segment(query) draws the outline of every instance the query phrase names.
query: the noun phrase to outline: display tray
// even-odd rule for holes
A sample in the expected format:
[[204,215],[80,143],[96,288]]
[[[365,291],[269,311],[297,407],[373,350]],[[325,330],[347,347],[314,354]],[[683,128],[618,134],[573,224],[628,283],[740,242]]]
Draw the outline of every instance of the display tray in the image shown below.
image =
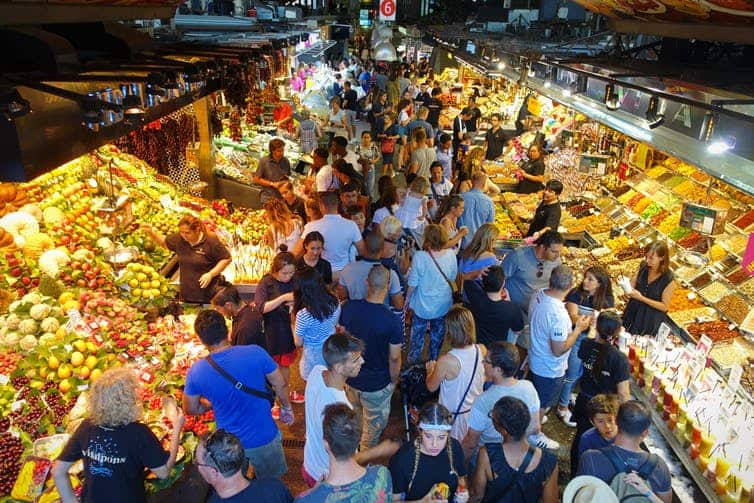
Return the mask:
[[254,209],[259,209],[262,207],[261,198],[261,188],[256,186],[249,185],[225,178],[215,177],[214,180],[215,197],[226,199],[236,206]]

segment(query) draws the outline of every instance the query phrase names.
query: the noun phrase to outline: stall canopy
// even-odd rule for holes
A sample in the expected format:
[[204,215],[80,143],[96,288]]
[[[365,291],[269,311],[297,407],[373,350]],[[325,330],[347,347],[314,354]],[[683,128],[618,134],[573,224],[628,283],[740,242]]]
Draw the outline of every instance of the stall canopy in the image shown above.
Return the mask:
[[183,43],[161,44],[135,31],[117,24],[87,23],[4,29],[2,36],[6,56],[0,64],[0,116],[0,171],[2,179],[12,181],[28,180],[92,149],[122,136],[200,99],[213,91],[247,81],[245,71],[248,64],[262,56],[262,49],[254,45],[229,46]]

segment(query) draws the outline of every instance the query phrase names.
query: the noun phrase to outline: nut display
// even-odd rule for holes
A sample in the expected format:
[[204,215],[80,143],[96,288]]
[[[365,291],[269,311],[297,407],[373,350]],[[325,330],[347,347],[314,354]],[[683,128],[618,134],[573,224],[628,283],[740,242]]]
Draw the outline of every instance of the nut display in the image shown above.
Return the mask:
[[717,302],[716,307],[727,317],[736,324],[741,324],[748,313],[749,307],[746,301],[736,294],[730,294],[723,297]]
[[728,281],[734,285],[738,285],[751,278],[751,277],[744,269],[738,269],[733,272],[727,275],[726,278]]
[[730,292],[729,288],[726,285],[719,281],[714,281],[702,289],[700,293],[704,299],[712,303],[717,303],[719,300]]

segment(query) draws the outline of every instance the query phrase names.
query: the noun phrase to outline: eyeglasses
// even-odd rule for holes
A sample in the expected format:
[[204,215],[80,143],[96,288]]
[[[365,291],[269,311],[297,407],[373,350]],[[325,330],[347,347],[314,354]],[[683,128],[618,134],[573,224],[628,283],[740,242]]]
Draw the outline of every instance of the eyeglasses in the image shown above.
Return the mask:
[[492,365],[492,362],[491,361],[487,359],[483,359],[482,362],[483,364],[487,364]]
[[537,278],[541,278],[543,276],[544,270],[544,265],[542,262],[538,262],[537,267],[537,271],[536,276]]
[[[212,464],[200,463],[195,461],[196,466],[203,466],[217,470],[219,470],[219,465],[213,454],[212,449],[220,437],[225,435],[225,429],[219,429],[208,436],[204,442],[204,448],[206,456]],[[199,459],[195,450],[194,458],[195,460]],[[197,449],[198,451],[198,444]]]

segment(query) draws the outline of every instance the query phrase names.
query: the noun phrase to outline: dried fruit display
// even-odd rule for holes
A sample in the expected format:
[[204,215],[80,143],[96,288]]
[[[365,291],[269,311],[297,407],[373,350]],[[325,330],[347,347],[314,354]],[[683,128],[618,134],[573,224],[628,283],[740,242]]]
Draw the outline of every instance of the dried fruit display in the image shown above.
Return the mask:
[[745,270],[741,269],[737,269],[731,273],[726,276],[727,280],[734,285],[738,285],[751,278],[751,277]]
[[688,310],[704,306],[696,294],[689,289],[681,288],[677,288],[675,290],[668,309],[669,312]]
[[723,283],[719,281],[715,281],[710,284],[702,289],[700,293],[704,299],[712,303],[718,302],[721,298],[730,293],[730,288]]
[[691,336],[698,340],[701,335],[705,335],[710,338],[713,342],[717,342],[734,338],[739,336],[740,332],[735,328],[731,328],[731,325],[726,321],[719,320],[717,321],[710,321],[698,323],[696,322],[690,324],[685,328]]

